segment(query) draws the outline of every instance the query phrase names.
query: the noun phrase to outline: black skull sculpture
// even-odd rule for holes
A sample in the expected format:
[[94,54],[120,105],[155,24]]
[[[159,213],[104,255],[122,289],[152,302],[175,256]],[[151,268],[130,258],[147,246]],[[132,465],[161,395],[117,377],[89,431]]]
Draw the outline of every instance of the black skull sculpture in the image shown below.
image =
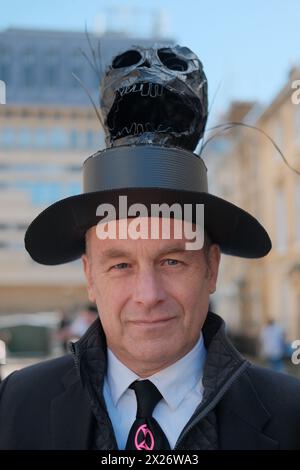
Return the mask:
[[205,129],[207,117],[207,82],[201,62],[191,50],[177,45],[173,47],[149,48],[143,48],[136,46],[116,56],[106,72],[101,83],[101,95],[100,102],[106,135],[106,147],[128,144],[153,143],[170,146],[176,146],[190,150],[194,150]]

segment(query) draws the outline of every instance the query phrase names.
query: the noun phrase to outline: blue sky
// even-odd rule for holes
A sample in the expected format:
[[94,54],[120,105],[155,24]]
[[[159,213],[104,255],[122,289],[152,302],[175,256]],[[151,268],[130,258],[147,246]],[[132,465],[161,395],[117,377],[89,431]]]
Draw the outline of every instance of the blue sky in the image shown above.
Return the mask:
[[237,0],[150,0],[117,0],[113,1],[103,0],[2,0],[0,7],[0,29],[11,27],[18,27],[77,30],[83,31],[86,23],[89,29],[102,28],[105,23],[109,27],[115,29],[122,26],[138,35],[145,35],[149,34],[154,12],[160,9],[164,18],[165,30],[168,36],[189,47],[197,53],[204,65],[208,80],[211,99],[219,86],[219,90],[214,103],[214,114],[225,109],[229,102],[234,99],[256,99],[268,104],[287,79],[287,74],[291,66],[296,64],[300,65],[300,0],[246,0],[242,2]]

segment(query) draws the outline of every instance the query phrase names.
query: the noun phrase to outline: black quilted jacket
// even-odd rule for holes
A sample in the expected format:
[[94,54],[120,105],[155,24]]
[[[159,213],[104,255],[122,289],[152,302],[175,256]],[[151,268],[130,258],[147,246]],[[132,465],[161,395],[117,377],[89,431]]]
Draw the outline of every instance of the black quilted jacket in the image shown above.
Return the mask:
[[[0,449],[65,449],[92,449],[107,450],[118,449],[112,426],[105,405],[103,396],[98,394],[103,388],[103,382],[106,369],[106,342],[100,321],[96,320],[87,332],[73,347],[73,354],[35,365],[13,373],[0,386]],[[300,382],[295,378],[253,366],[243,358],[226,337],[223,320],[215,314],[209,313],[203,329],[204,341],[208,352],[203,375],[204,395],[201,403],[179,437],[175,448],[181,450],[228,449],[250,450],[248,449],[300,449]]]

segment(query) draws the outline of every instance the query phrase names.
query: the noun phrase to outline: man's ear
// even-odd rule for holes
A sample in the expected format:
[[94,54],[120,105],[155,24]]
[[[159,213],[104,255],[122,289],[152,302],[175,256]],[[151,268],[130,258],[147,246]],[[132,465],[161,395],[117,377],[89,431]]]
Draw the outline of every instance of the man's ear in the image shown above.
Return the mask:
[[209,249],[208,262],[209,268],[209,272],[210,294],[214,293],[216,289],[219,267],[221,256],[220,247],[216,244],[212,244]]
[[85,253],[82,257],[83,268],[85,275],[87,283],[87,285],[88,297],[91,302],[96,303],[96,299],[94,293],[94,287],[92,274],[91,269],[91,264],[89,258]]

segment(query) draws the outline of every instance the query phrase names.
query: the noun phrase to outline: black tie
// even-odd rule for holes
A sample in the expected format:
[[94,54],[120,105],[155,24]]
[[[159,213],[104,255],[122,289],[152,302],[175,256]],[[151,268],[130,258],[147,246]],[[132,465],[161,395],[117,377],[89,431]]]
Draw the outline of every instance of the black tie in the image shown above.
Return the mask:
[[137,411],[136,418],[130,430],[127,441],[126,450],[166,450],[170,449],[169,443],[159,424],[152,416],[153,411],[158,402],[162,399],[162,395],[153,383],[150,380],[134,381],[129,387],[135,391],[137,402]]

